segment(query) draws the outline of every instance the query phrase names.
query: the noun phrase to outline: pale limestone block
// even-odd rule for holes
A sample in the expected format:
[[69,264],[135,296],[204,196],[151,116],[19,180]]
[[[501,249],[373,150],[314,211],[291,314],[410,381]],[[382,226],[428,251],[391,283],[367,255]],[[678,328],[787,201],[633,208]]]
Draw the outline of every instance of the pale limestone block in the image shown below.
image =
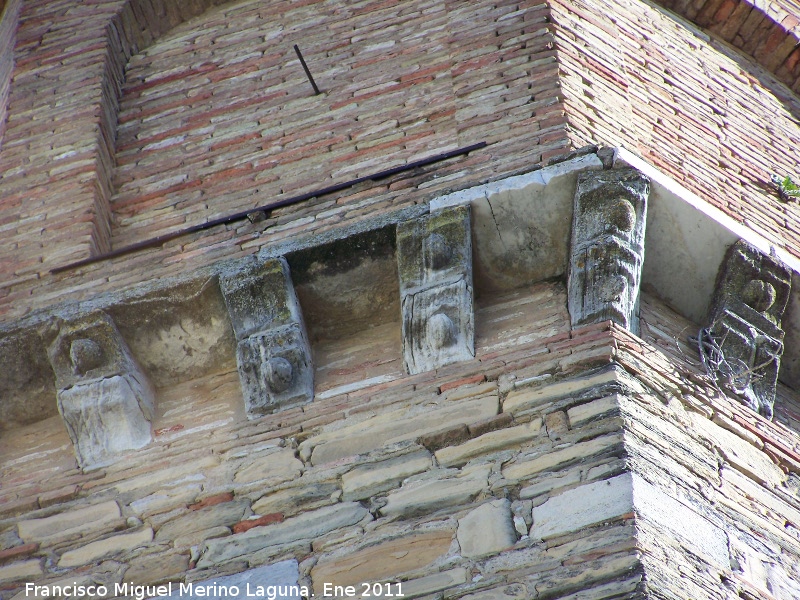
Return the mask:
[[[427,566],[448,552],[454,533],[448,529],[411,534],[388,541],[379,543],[343,556],[321,559],[311,571],[315,594],[320,595],[325,583],[336,585],[357,585],[361,583],[387,581],[406,573],[418,570]],[[409,594],[404,589],[403,594]],[[357,592],[361,592],[360,585]]]
[[410,483],[398,490],[389,494],[387,498],[387,504],[379,510],[383,516],[401,516],[406,517],[433,511],[446,507],[462,505],[470,502],[473,498],[486,489],[490,466],[482,466],[465,472],[459,477],[449,479],[427,480]]
[[258,527],[236,535],[207,541],[203,549],[202,555],[197,564],[198,568],[205,568],[231,560],[273,546],[289,544],[303,540],[311,540],[337,529],[353,525],[369,517],[369,512],[357,502],[347,502],[321,508],[315,511],[307,512],[268,527]]
[[58,563],[60,568],[74,567],[90,563],[123,552],[132,550],[138,547],[147,545],[153,538],[153,530],[149,527],[136,532],[121,534],[93,542],[81,547],[70,550],[64,553]]
[[41,559],[34,559],[25,561],[12,563],[0,566],[0,583],[23,580],[32,581],[43,575]]
[[365,420],[359,423],[311,437],[300,444],[301,455],[310,450],[310,462],[315,466],[347,456],[363,453],[399,442],[415,439],[423,435],[455,425],[477,422],[496,415],[499,410],[499,399],[495,394],[483,398],[446,402],[435,408],[424,410],[409,408],[389,412]]
[[509,393],[503,403],[503,411],[519,414],[554,400],[576,395],[593,387],[620,382],[621,378],[616,370],[610,369],[587,377],[575,378],[550,385],[533,388],[516,390]]
[[431,467],[432,462],[430,453],[426,451],[420,451],[376,463],[358,467],[342,476],[343,501],[360,500],[391,489],[408,477],[426,470]]
[[115,501],[111,500],[93,505],[70,510],[47,517],[36,519],[23,520],[18,523],[18,532],[21,539],[26,542],[36,542],[45,543],[78,533],[85,535],[89,533],[110,529],[122,519],[120,509]]
[[125,572],[124,581],[139,585],[153,585],[165,581],[174,579],[188,570],[189,566],[189,557],[187,553],[178,554],[170,552],[136,558],[131,562],[129,567]]
[[532,538],[545,539],[558,536],[620,517],[633,511],[633,490],[632,475],[628,472],[611,479],[592,483],[568,490],[549,499],[539,506],[534,507],[532,512],[533,524],[530,534]]
[[562,449],[545,453],[531,460],[525,460],[506,466],[501,472],[506,479],[514,481],[528,478],[543,471],[554,470],[575,461],[587,458],[613,450],[617,446],[621,446],[622,440],[621,434],[610,434],[572,445]]
[[468,558],[477,557],[498,553],[511,547],[515,544],[517,539],[511,513],[510,502],[506,499],[498,499],[486,503],[471,511],[459,520],[458,525],[457,536],[461,549],[461,555]]
[[237,483],[249,483],[261,480],[266,480],[272,485],[298,477],[303,472],[304,464],[294,456],[294,450],[288,449],[271,453],[265,456],[258,457],[244,463],[236,472],[233,480]]
[[[162,600],[183,600],[202,597],[217,600],[224,598],[228,600],[244,600],[256,598],[263,600],[270,596],[268,586],[275,586],[274,590],[276,597],[282,600],[301,600],[300,576],[298,563],[294,558],[261,566],[230,575],[219,576],[192,582],[192,595],[180,594],[177,585],[172,588],[173,594],[169,596],[164,596]],[[228,592],[223,595],[219,595],[220,588]],[[238,595],[234,593],[238,589]]]
[[436,451],[435,455],[439,464],[443,466],[460,466],[481,455],[502,450],[514,446],[519,446],[538,436],[541,431],[542,419],[536,418],[527,423],[520,425],[487,433],[457,446],[449,446]]
[[413,598],[440,591],[466,583],[468,575],[467,569],[461,567],[456,568],[415,579],[408,580],[402,583],[402,592],[404,596]]
[[619,396],[615,394],[570,408],[567,412],[571,428],[579,427],[594,419],[611,414],[619,410],[620,402]]

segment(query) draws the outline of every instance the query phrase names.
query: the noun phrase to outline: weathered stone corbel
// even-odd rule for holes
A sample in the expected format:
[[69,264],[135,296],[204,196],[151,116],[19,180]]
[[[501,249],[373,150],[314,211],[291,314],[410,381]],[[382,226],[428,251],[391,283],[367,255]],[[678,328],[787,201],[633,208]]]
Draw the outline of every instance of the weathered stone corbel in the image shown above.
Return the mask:
[[571,244],[571,254],[568,281],[568,307],[573,327],[590,323],[611,320],[637,334],[641,274],[644,255],[644,240],[647,204],[650,188],[649,178],[634,169],[587,171],[579,176],[575,195]]
[[730,247],[720,268],[709,314],[710,325],[701,331],[697,339],[702,359],[707,371],[719,384],[743,398],[746,405],[768,418],[772,418],[780,360],[783,352],[784,332],[780,325],[788,301],[791,284],[791,271],[776,258],[762,253],[741,239]]
[[73,444],[78,462],[83,468],[106,465],[115,454],[143,447],[151,441],[150,421],[153,417],[155,395],[151,383],[138,365],[112,319],[104,312],[98,312],[62,323],[55,339],[49,346],[48,355],[56,376],[57,404]]
[[397,257],[401,299],[403,356],[407,371],[412,374],[427,371],[455,362],[469,359],[474,356],[474,326],[470,214],[468,206],[457,206],[399,224],[397,228]]
[[271,259],[256,267],[225,274],[221,277],[221,288],[237,341],[237,363],[247,414],[251,419],[286,407],[309,402],[313,399],[313,367],[310,348],[300,308],[285,259]]

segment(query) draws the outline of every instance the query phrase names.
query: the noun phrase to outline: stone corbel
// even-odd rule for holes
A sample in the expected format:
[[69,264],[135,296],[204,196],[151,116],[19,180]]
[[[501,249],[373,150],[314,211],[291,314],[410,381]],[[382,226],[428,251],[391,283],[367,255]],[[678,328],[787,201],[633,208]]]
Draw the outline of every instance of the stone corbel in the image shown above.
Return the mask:
[[568,307],[573,327],[607,320],[611,320],[637,334],[640,286],[644,251],[644,240],[647,204],[650,188],[649,178],[634,169],[611,170],[583,172],[578,179],[574,204],[568,284]]
[[237,342],[237,363],[247,415],[251,419],[280,409],[309,402],[313,399],[313,366],[309,344],[300,308],[285,259],[271,259],[256,267],[223,274],[221,278],[221,287]]
[[48,355],[56,376],[57,404],[73,444],[79,465],[84,468],[100,466],[109,462],[117,454],[143,447],[151,441],[151,421],[153,417],[155,395],[151,383],[138,365],[112,319],[104,312],[98,312],[61,323],[57,336],[48,349]]
[[468,205],[445,209],[397,225],[397,258],[401,299],[403,356],[406,369],[412,374],[428,371],[454,362],[471,359],[474,355],[474,322],[470,214]]
[[780,360],[783,352],[784,333],[781,324],[791,288],[791,271],[776,258],[762,253],[741,239],[730,247],[720,268],[709,314],[709,326],[701,331],[697,341],[706,370],[719,384],[743,398],[744,403],[767,418],[772,418]]

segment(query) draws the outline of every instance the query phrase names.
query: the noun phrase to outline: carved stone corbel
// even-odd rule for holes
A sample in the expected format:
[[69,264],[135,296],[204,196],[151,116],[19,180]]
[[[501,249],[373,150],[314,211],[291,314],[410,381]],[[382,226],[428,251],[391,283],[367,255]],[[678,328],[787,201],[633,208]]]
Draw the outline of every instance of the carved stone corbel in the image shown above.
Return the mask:
[[125,451],[141,448],[151,441],[150,421],[153,417],[155,395],[152,385],[135,360],[112,319],[102,311],[62,323],[57,336],[48,349],[48,355],[56,376],[57,404],[73,444],[79,465],[84,468],[104,465],[115,455]]
[[256,267],[225,274],[221,279],[221,287],[237,342],[237,363],[247,415],[252,418],[273,412],[278,409],[309,402],[313,399],[313,366],[310,349],[300,308],[285,259],[271,259]]
[[775,257],[764,254],[741,239],[730,247],[720,268],[709,314],[710,326],[702,330],[698,339],[701,355],[707,371],[719,384],[743,398],[744,403],[767,418],[772,418],[780,360],[783,352],[784,332],[780,325],[788,301],[791,285],[791,271]]
[[399,224],[397,228],[397,258],[401,300],[403,357],[407,371],[412,374],[427,371],[455,362],[469,359],[474,356],[474,324],[470,214],[468,206],[457,206]]
[[584,172],[579,176],[575,195],[568,281],[568,307],[573,327],[585,324],[611,320],[637,334],[641,274],[644,255],[644,239],[647,204],[650,188],[649,179],[634,168]]

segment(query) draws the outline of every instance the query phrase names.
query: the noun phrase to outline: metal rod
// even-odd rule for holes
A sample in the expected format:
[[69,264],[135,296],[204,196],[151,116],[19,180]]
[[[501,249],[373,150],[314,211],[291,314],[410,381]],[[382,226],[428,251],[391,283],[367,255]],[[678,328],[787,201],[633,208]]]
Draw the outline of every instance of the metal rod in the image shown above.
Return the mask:
[[248,218],[248,215],[258,212],[268,213],[273,210],[346,189],[367,181],[376,181],[390,177],[394,175],[463,155],[485,147],[487,142],[480,142],[475,144],[439,154],[403,165],[302,194],[244,211],[238,212],[133,244],[102,254],[51,269],[50,274],[56,274],[69,270],[127,254],[140,250],[161,245],[176,238],[208,229],[220,225],[225,225]]
[[314,80],[298,46],[299,45],[294,44],[294,49],[307,76],[313,88],[316,95],[320,94],[320,91]]

